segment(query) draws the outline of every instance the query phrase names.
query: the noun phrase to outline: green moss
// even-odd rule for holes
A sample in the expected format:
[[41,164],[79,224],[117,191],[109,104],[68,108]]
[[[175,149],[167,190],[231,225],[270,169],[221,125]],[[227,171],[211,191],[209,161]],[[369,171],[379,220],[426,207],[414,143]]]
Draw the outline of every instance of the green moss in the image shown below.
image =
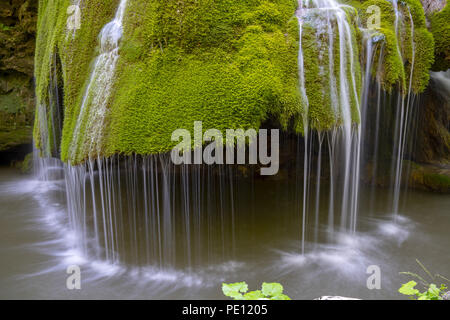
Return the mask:
[[[296,0],[249,0],[245,1],[223,0],[158,0],[150,1],[128,0],[124,21],[124,32],[120,48],[120,56],[113,81],[114,87],[107,103],[107,110],[102,137],[94,136],[86,117],[82,118],[80,128],[83,138],[74,142],[74,134],[95,57],[98,55],[98,35],[102,27],[114,16],[119,0],[83,1],[81,8],[81,29],[74,32],[66,30],[67,8],[72,1],[40,0],[35,68],[37,105],[34,136],[38,147],[45,151],[54,141],[51,118],[53,108],[49,94],[49,79],[57,57],[61,58],[61,67],[54,76],[63,79],[64,93],[64,124],[61,146],[61,158],[74,164],[84,161],[88,156],[109,156],[115,153],[149,154],[169,151],[176,143],[171,141],[171,134],[175,129],[184,128],[192,131],[194,121],[203,121],[203,129],[258,128],[266,118],[277,118],[282,127],[302,132],[304,109],[299,92],[298,73],[298,23],[294,15],[297,5]],[[383,34],[385,40],[382,73],[379,78],[387,92],[399,86],[405,93],[412,64],[411,28],[406,18],[401,25],[398,39],[394,29],[394,11],[391,3],[385,0],[352,1],[347,1],[357,9],[345,8],[350,27],[353,52],[345,52],[346,69],[352,120],[358,122],[361,85],[361,69],[359,59],[361,35],[357,25],[359,13],[362,20],[367,19],[365,10],[374,3],[382,9],[381,25],[378,31]],[[308,113],[311,129],[328,130],[342,121],[333,113],[333,102],[339,103],[339,90],[332,96],[330,70],[335,74],[334,85],[339,88],[340,56],[338,31],[330,40],[327,32],[319,32],[315,26],[305,23],[302,38],[305,69],[305,86],[309,102]],[[412,87],[415,92],[423,91],[428,81],[428,70],[432,62],[433,39],[425,28],[425,18],[419,0],[408,0],[400,3],[408,4],[415,26],[414,39],[416,51]],[[93,153],[83,141],[101,140],[101,148]],[[331,39],[334,44],[332,49],[333,57],[331,67],[328,44]],[[406,6],[402,5],[403,17],[410,16]],[[77,146],[73,155],[69,151],[73,144]],[[89,103],[87,114],[93,112]]]
[[3,112],[11,114],[17,113],[24,109],[25,104],[22,98],[18,93],[16,90],[12,92],[5,95],[0,95],[0,112]]
[[450,190],[450,177],[447,175],[435,173],[424,173],[423,177],[424,185],[433,190],[443,192],[449,192]]
[[[296,37],[288,31],[288,23],[296,9],[296,1],[289,0],[236,2],[228,0],[214,1],[210,0],[192,1],[156,1],[148,2],[128,0],[123,38],[113,94],[110,98],[110,111],[105,121],[105,144],[100,156],[107,156],[117,152],[148,154],[168,151],[174,144],[170,138],[173,130],[180,128],[192,129],[194,121],[203,121],[203,128],[257,128],[270,115],[277,117],[286,128],[290,116],[301,112],[298,85]],[[62,146],[62,159],[77,163],[87,158],[86,148],[79,148],[74,159],[68,153],[78,113],[89,67],[79,67],[82,61],[78,61],[76,71],[71,71],[72,66],[66,68],[67,72],[76,73],[84,82],[65,74],[65,86],[70,85],[71,89],[66,94],[66,114]],[[78,53],[68,51],[63,61],[75,65],[74,59],[81,59]],[[86,50],[84,60],[92,61],[94,50]],[[76,48],[81,45],[74,40],[66,44]],[[87,133],[87,123],[82,123],[81,132]],[[95,30],[87,38],[94,38]],[[83,34],[83,28],[76,33]]]
[[[403,6],[402,8],[404,17],[407,17],[404,22],[406,27],[402,31],[403,45],[404,51],[403,55],[405,59],[406,66],[405,71],[408,79],[410,77],[412,60],[412,43],[414,43],[414,66],[411,84],[413,92],[420,93],[424,91],[428,84],[429,80],[429,73],[434,61],[434,42],[432,34],[426,29],[425,14],[423,8],[419,0],[406,0],[407,7]],[[410,13],[413,21],[413,39],[411,39],[411,25],[409,17]]]
[[446,6],[439,12],[434,13],[429,17],[430,27],[430,31],[432,32],[435,42],[435,62],[433,66],[433,71],[445,71],[450,68],[450,6],[448,0]]
[[305,24],[302,29],[302,43],[304,63],[304,71],[306,93],[308,98],[308,116],[310,123],[310,127],[321,130],[325,130],[330,128],[334,125],[335,121],[330,98],[330,91],[325,89],[330,87],[328,72],[328,40],[323,33],[319,43],[316,37],[316,31],[310,24]]
[[[385,36],[385,40],[382,75],[377,75],[385,90],[389,91],[398,86],[404,93],[409,87],[411,68],[414,60],[413,78],[411,82],[411,88],[413,92],[418,93],[422,92],[427,86],[429,79],[429,71],[433,61],[433,52],[434,44],[431,35],[426,28],[425,16],[423,8],[419,0],[407,0],[399,2],[399,10],[402,18],[398,23],[398,30],[396,35],[395,28],[395,12],[391,3],[385,0],[371,0],[363,2],[360,12],[365,22],[369,17],[366,11],[369,6],[374,5],[378,6],[381,10],[381,25],[377,30]],[[410,13],[414,24],[413,29],[413,39],[411,39],[411,32]],[[413,47],[416,51],[413,60]],[[414,40],[414,46],[412,46],[412,40]]]
[[[402,0],[402,2],[398,2],[401,4],[401,8],[405,9],[405,3],[407,8],[409,8],[409,11],[413,20],[415,29],[426,28],[426,20],[424,10],[422,4],[419,0]],[[410,16],[405,11],[404,13],[407,19]]]
[[349,84],[351,116],[353,122],[358,123],[360,122],[360,113],[359,106],[360,108],[361,90],[362,85],[361,66],[359,60],[360,53],[358,43],[363,43],[356,23],[356,16],[355,12],[351,12],[346,14],[350,22],[352,49],[353,47],[353,52],[347,52],[348,59],[347,62],[348,63],[347,70],[347,79],[349,79]]
[[29,173],[32,171],[33,167],[33,153],[28,153],[20,164],[20,169],[22,173]]
[[[66,0],[59,1],[53,0],[40,0],[39,5],[35,59],[36,94],[38,109],[43,107],[46,117],[39,116],[39,110],[36,111],[35,128],[41,127],[40,119],[47,118],[49,135],[45,137],[48,141],[42,141],[42,135],[35,129],[35,141],[37,147],[41,149],[53,144],[51,135],[52,131],[50,119],[51,106],[49,102],[49,81],[55,56],[60,56],[63,67],[62,74],[64,82],[64,92],[65,118],[63,138],[63,145],[67,144],[71,137],[76,119],[75,115],[79,112],[80,100],[83,93],[83,88],[90,72],[90,64],[96,55],[97,37],[104,24],[111,19],[118,4],[118,0],[94,1],[82,2],[80,6],[81,18],[81,29],[75,31],[65,29],[68,17],[67,10],[72,1]],[[63,159],[67,159],[67,154],[62,154]]]
[[32,88],[30,84],[30,79],[25,76],[18,74],[10,74],[1,77],[0,82],[0,150],[5,150],[11,147],[23,144],[31,143],[32,139],[31,134],[32,130],[30,124],[33,122],[34,102],[32,98]]
[[[353,122],[359,122],[359,104],[361,88],[361,71],[359,59],[359,45],[360,36],[357,26],[357,13],[354,8],[344,8],[350,28],[350,40],[345,37],[345,57],[341,57],[339,33],[336,20],[332,18],[328,19],[321,11],[312,11],[305,16],[302,32],[302,50],[303,48],[305,87],[308,100],[308,116],[310,128],[320,130],[327,130],[342,123],[341,104],[342,99],[340,89],[341,59],[345,62],[345,76],[348,93],[348,101]],[[332,31],[330,38],[329,27]],[[329,47],[331,42],[333,46]]]
[[418,28],[420,29],[415,29],[414,38],[416,55],[415,56],[414,72],[412,82],[412,87],[414,92],[418,93],[423,92],[426,88],[429,82],[430,76],[429,71],[433,64],[434,60],[434,55],[433,51],[434,45],[434,40],[432,34],[425,28]]
[[24,144],[30,144],[32,137],[32,128],[29,126],[16,126],[18,127],[2,128],[0,130],[0,151],[7,150],[14,147]]
[[385,36],[385,41],[382,74],[379,78],[383,86],[386,91],[391,91],[393,87],[397,85],[404,89],[406,88],[405,71],[400,51],[399,44],[395,30],[395,12],[391,2],[384,0],[371,0],[363,2],[360,13],[361,13],[363,20],[363,25],[365,25],[367,20],[370,16],[367,11],[369,7],[374,5],[379,7],[381,11],[381,16],[380,20],[381,24],[377,31],[381,33]]
[[[158,4],[163,10],[157,10],[156,4],[145,4],[131,1],[129,12],[143,12],[135,15],[133,19],[126,19],[125,34],[128,44],[122,48],[122,58],[118,67],[117,83],[112,100],[110,117],[107,121],[109,126],[105,154],[111,154],[116,152],[145,154],[169,151],[175,143],[170,138],[174,129],[185,128],[192,131],[194,121],[202,121],[204,130],[211,128],[222,130],[229,128],[258,128],[268,114],[279,116],[283,113],[294,113],[300,108],[297,87],[297,57],[295,49],[295,38],[282,32],[290,16],[285,13],[296,11],[292,1],[277,1],[279,6],[274,7],[275,2],[259,1],[240,3],[225,1],[208,1],[192,2],[177,20],[172,18],[176,12],[174,7]],[[137,46],[143,41],[146,45],[142,50]]]

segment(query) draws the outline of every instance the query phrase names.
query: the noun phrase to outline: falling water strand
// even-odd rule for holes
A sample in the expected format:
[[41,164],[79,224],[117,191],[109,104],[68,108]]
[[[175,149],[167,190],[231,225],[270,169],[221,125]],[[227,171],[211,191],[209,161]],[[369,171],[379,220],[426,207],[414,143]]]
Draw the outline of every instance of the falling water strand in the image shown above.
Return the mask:
[[308,119],[308,104],[309,104],[306,92],[305,84],[304,71],[304,64],[302,42],[302,33],[303,23],[302,18],[303,9],[302,0],[299,0],[299,8],[296,14],[298,20],[299,26],[299,47],[298,62],[299,76],[300,90],[302,101],[304,107],[303,114],[303,127],[305,146],[304,158],[303,197],[302,227],[302,244],[301,251],[303,255],[305,251],[306,218],[307,202],[306,198],[307,192],[307,181],[309,176],[308,171],[308,141],[309,137],[308,134],[309,130]]
[[315,197],[316,195],[315,206],[315,224],[314,243],[317,244],[318,242],[319,219],[320,199],[321,172],[322,152],[322,146],[324,138],[324,134],[321,132],[317,132],[318,138],[318,156],[317,160],[316,181],[316,192]]
[[414,73],[415,55],[414,30],[414,22],[409,7],[407,7],[409,15],[410,25],[411,53],[411,68],[409,76],[409,81],[406,98],[399,95],[399,102],[397,105],[397,113],[401,114],[397,119],[398,126],[396,130],[397,142],[393,147],[397,149],[394,157],[396,159],[395,168],[394,193],[393,198],[393,213],[396,220],[398,215],[403,172],[403,161],[407,139],[408,138],[409,120],[411,113],[412,104],[414,100],[412,89],[412,84]]
[[[331,184],[330,191],[329,216],[329,230],[333,229],[335,210],[335,191],[339,190],[341,198],[341,230],[354,232],[356,228],[359,195],[361,132],[361,128],[351,116],[360,117],[360,94],[357,88],[356,70],[357,58],[354,38],[351,31],[350,18],[341,4],[333,0],[314,0],[306,2],[305,7],[300,0],[297,12],[300,33],[299,56],[298,55],[300,93],[303,102],[308,100],[305,84],[304,73],[302,39],[303,25],[307,24],[315,30],[318,46],[322,45],[322,38],[326,39],[328,58],[320,63],[327,64],[330,92],[331,107],[337,121],[336,127],[331,135],[327,135],[329,148]],[[303,178],[302,244],[302,254],[305,249],[309,194],[309,183],[312,169],[310,160],[314,151],[311,145],[310,129],[308,115],[308,103],[302,103],[306,105],[303,121],[305,148]],[[333,51],[335,43],[339,51],[338,61],[335,66]],[[320,183],[316,180],[315,196],[316,202],[320,195]],[[334,183],[342,183],[341,188],[335,189]],[[339,78],[336,82],[335,72]],[[316,225],[315,238],[318,231]],[[338,170],[342,163],[343,168]],[[319,147],[321,150],[321,144],[319,140]],[[338,71],[334,72],[336,66]]]
[[69,152],[70,158],[74,161],[78,153],[85,154],[86,151],[90,157],[100,153],[101,149],[102,139],[104,124],[109,98],[113,85],[113,81],[116,67],[119,56],[119,44],[122,37],[123,30],[122,26],[127,0],[121,0],[113,20],[105,25],[99,34],[100,50],[100,54],[95,60],[93,69],[90,75],[88,84],[84,93]]

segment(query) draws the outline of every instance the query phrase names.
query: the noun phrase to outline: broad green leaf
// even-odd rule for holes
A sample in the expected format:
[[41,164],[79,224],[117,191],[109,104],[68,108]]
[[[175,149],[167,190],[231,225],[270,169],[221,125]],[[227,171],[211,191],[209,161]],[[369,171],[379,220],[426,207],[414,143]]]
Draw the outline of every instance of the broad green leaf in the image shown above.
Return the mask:
[[248,287],[247,283],[243,282],[228,284],[223,283],[222,286],[222,290],[225,296],[227,296],[236,299],[243,299],[243,297],[242,293],[244,293],[248,291]]
[[283,292],[283,287],[281,284],[277,283],[263,283],[262,286],[262,293],[267,297],[273,297],[279,295],[281,295]]
[[258,300],[266,297],[262,294],[261,290],[254,290],[256,291],[252,291],[245,294],[244,297],[245,300]]
[[414,295],[419,293],[419,290],[418,290],[414,288],[417,284],[415,281],[411,281],[407,283],[402,285],[402,286],[398,291],[403,294],[406,295]]

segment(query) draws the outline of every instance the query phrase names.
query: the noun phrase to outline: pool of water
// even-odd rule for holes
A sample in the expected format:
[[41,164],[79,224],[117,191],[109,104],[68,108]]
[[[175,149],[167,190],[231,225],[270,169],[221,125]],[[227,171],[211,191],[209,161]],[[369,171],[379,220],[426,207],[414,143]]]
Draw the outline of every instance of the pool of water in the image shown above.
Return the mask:
[[[0,168],[0,299],[222,299],[221,282],[247,281],[251,289],[259,287],[262,282],[281,282],[292,299],[313,299],[323,295],[337,295],[369,299],[404,299],[396,290],[410,278],[398,273],[407,270],[425,275],[414,259],[419,259],[431,272],[450,277],[450,199],[448,195],[409,191],[402,199],[403,207],[397,216],[384,209],[390,198],[390,190],[376,189],[376,197],[362,196],[357,233],[330,233],[326,221],[328,208],[324,205],[320,213],[319,227],[309,228],[305,254],[300,254],[301,224],[300,214],[293,217],[290,197],[284,198],[283,185],[265,181],[255,182],[255,198],[248,210],[254,212],[246,217],[237,217],[235,228],[238,236],[233,256],[216,262],[203,262],[194,270],[183,268],[162,268],[108,263],[101,259],[86,257],[76,249],[77,236],[68,226],[63,180],[46,183],[8,168]],[[67,290],[67,266],[78,265],[81,269],[81,290]],[[381,269],[381,289],[368,290],[367,285],[367,268],[374,265]]]

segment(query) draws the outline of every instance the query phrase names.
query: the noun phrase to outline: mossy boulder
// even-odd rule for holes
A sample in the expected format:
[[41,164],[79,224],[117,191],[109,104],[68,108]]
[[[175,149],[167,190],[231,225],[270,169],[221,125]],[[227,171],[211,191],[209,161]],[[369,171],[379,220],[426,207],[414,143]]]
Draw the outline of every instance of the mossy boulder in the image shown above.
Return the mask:
[[412,167],[410,174],[409,181],[409,186],[416,188],[435,192],[446,193],[450,193],[450,168],[442,168],[437,166],[427,165],[420,165],[416,164],[416,165]]
[[[385,39],[383,50],[382,64],[383,66],[381,73],[376,75],[386,91],[390,91],[394,88],[399,88],[405,93],[407,89],[411,89],[415,93],[420,93],[424,91],[428,84],[429,78],[429,71],[434,61],[434,40],[432,34],[427,30],[426,26],[425,13],[419,0],[406,0],[398,2],[398,17],[396,22],[396,13],[392,2],[385,0],[370,0],[366,1],[361,1],[361,6],[359,6],[359,11],[362,18],[362,24],[367,26],[367,21],[374,12],[367,9],[372,6],[377,6],[380,10],[381,16],[380,25],[376,30],[384,35]],[[375,76],[376,70],[373,70]]]
[[[276,121],[279,127],[303,133],[303,121],[307,116],[311,129],[327,130],[343,122],[334,110],[329,73],[330,68],[327,33],[319,31],[316,24],[304,21],[301,40],[296,16],[298,0],[255,0],[243,1],[221,0],[157,0],[151,1],[127,0],[118,60],[113,77],[111,94],[107,98],[100,137],[92,133],[86,117],[80,120],[81,110],[95,60],[99,53],[98,36],[104,25],[112,20],[120,0],[96,0],[80,2],[80,30],[67,30],[69,0],[42,0],[40,4],[35,65],[37,105],[34,136],[37,147],[46,155],[53,154],[48,148],[58,144],[61,158],[74,164],[81,163],[89,157],[106,157],[117,153],[128,154],[150,154],[167,152],[177,143],[170,140],[174,129],[183,128],[193,131],[193,121],[203,121],[203,129],[258,128],[269,118]],[[401,22],[395,30],[392,3],[386,0],[349,1],[354,7],[344,6],[345,16],[349,23],[352,50],[346,50],[346,78],[349,83],[351,116],[353,122],[359,122],[359,103],[362,83],[360,60],[362,32],[359,27],[367,18],[366,9],[371,5],[378,5],[382,10],[381,24],[376,34],[383,34],[384,47],[381,74],[372,73],[388,92],[399,87],[404,94],[409,87],[415,93],[421,93],[428,83],[430,66],[433,62],[434,42],[433,37],[426,28],[425,15],[419,0],[400,1]],[[63,88],[64,125],[61,139],[55,136],[53,116],[55,111],[51,79],[57,79]],[[298,59],[299,40],[302,41],[305,61],[305,86],[308,99],[307,113],[299,88]],[[334,34],[333,43],[334,74],[340,74],[335,62],[339,60],[338,39]],[[96,141],[96,150],[90,149],[89,141]],[[88,106],[87,113],[95,113],[95,106]],[[81,133],[74,135],[78,122]],[[413,29],[409,18],[415,23]]]
[[[172,131],[178,128],[192,129],[194,121],[203,121],[203,128],[258,128],[263,120],[271,115],[287,126],[289,117],[295,114],[301,114],[297,74],[297,34],[289,32],[288,25],[296,9],[297,2],[290,0],[237,2],[228,0],[212,1],[148,1],[128,0],[125,14],[123,36],[120,49],[120,57],[115,74],[113,94],[109,98],[104,130],[107,134],[102,139],[102,148],[94,156],[106,156],[116,153],[135,153],[144,154],[166,152],[175,145],[170,139]],[[61,150],[62,160],[78,163],[86,159],[88,153],[82,146],[74,157],[69,154],[82,100],[92,67],[91,63],[97,55],[97,36],[103,26],[113,17],[119,1],[86,1],[81,7],[81,28],[72,34],[66,28],[66,11],[71,1],[43,1],[39,11],[36,65],[37,94],[38,104],[43,111],[44,117],[36,117],[35,134],[37,146],[42,149],[51,144],[51,136],[42,136],[41,128],[46,127],[50,132],[49,79],[53,57],[55,53],[61,58],[63,68],[65,117]]]

